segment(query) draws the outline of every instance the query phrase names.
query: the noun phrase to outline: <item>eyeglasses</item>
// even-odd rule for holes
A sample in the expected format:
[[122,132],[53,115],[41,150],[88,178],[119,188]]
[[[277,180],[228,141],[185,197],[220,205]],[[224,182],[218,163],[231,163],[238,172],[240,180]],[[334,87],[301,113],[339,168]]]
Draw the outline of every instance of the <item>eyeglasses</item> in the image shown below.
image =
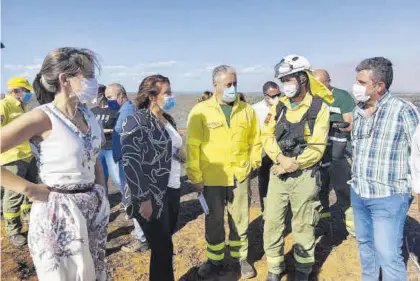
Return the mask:
[[274,95],[269,95],[265,93],[264,92],[264,96],[269,98],[273,98],[273,99],[281,96],[281,93]]

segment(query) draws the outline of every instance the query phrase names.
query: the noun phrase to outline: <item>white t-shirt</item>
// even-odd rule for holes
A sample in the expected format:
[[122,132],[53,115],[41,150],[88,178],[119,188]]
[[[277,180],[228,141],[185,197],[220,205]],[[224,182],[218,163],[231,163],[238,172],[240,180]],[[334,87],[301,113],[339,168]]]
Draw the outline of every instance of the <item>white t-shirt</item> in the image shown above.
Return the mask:
[[256,113],[258,117],[260,125],[260,129],[263,125],[265,120],[271,109],[272,108],[268,106],[264,98],[263,100],[257,103],[252,106]]
[[[168,187],[176,189],[179,189],[181,185],[180,179],[181,175],[181,163],[172,157],[171,166],[171,171],[170,173]],[[177,153],[178,149],[182,148],[183,141],[181,136],[169,122],[168,121],[165,128],[169,135],[170,135],[172,143],[172,155]]]

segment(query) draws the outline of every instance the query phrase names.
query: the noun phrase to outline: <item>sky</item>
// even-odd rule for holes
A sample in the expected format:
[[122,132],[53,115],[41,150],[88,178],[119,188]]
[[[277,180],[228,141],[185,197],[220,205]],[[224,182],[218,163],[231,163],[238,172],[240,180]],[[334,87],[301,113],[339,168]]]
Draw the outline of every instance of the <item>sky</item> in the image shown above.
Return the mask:
[[229,64],[236,68],[238,75],[238,90],[244,92],[261,92],[263,83],[270,80],[275,81],[273,67],[285,56],[291,54],[303,55],[311,62],[313,69],[324,68],[330,71],[333,86],[350,89],[355,79],[355,68],[362,59],[375,56],[384,56],[391,60],[394,66],[394,82],[391,88],[394,92],[405,92],[420,93],[420,26],[420,0],[414,0],[294,0],[265,1],[261,0],[187,0],[183,1],[103,0],[73,0],[69,1],[45,0],[1,0],[1,40],[7,48],[1,50],[1,90],[5,91],[8,78],[21,75],[32,81],[47,54],[55,48],[67,46],[89,48],[99,56],[101,65],[98,81],[104,85],[114,82],[122,83],[128,92],[135,92],[142,79],[148,75],[158,73],[169,77],[174,92],[200,92],[212,89],[212,71],[216,65]]

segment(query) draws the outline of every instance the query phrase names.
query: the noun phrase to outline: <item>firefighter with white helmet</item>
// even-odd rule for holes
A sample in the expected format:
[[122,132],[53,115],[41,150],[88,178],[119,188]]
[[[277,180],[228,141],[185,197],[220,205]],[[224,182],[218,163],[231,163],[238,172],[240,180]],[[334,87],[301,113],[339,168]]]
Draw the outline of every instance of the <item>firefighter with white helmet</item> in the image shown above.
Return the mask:
[[282,91],[285,96],[279,99],[273,106],[263,125],[261,137],[265,151],[274,162],[269,184],[264,213],[265,222],[264,233],[264,248],[267,258],[268,274],[267,281],[279,281],[285,272],[284,249],[284,238],[285,220],[289,202],[293,213],[292,226],[294,241],[295,275],[295,281],[308,280],[314,263],[315,238],[314,229],[318,221],[320,204],[318,197],[320,185],[319,164],[325,149],[329,127],[329,110],[324,101],[333,102],[332,93],[312,76],[310,63],[304,56],[290,55],[283,58],[275,67],[275,75],[282,83]]

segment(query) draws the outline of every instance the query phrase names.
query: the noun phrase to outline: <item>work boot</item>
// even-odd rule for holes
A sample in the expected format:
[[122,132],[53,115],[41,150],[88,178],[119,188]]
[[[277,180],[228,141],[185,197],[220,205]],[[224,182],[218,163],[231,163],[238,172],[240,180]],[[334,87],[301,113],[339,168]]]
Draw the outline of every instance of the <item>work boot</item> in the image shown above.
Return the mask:
[[309,274],[298,271],[295,271],[295,274],[294,281],[308,281],[309,279]]
[[146,251],[149,250],[149,246],[147,242],[148,241],[142,242],[140,241],[136,239],[137,240],[134,240],[130,243],[122,247],[121,250],[128,253],[132,253],[139,252],[141,253]]
[[8,237],[9,240],[14,247],[21,247],[25,245],[27,241],[27,239],[21,234],[16,234]]
[[277,274],[269,272],[268,273],[266,281],[279,281],[281,280],[282,272],[281,274]]
[[256,276],[256,272],[252,265],[245,259],[239,262],[241,274],[241,277],[246,280],[246,279],[250,279],[255,277]]
[[206,279],[217,275],[221,272],[223,268],[221,262],[217,262],[209,260],[208,260],[200,266],[198,270],[198,276],[201,278]]

